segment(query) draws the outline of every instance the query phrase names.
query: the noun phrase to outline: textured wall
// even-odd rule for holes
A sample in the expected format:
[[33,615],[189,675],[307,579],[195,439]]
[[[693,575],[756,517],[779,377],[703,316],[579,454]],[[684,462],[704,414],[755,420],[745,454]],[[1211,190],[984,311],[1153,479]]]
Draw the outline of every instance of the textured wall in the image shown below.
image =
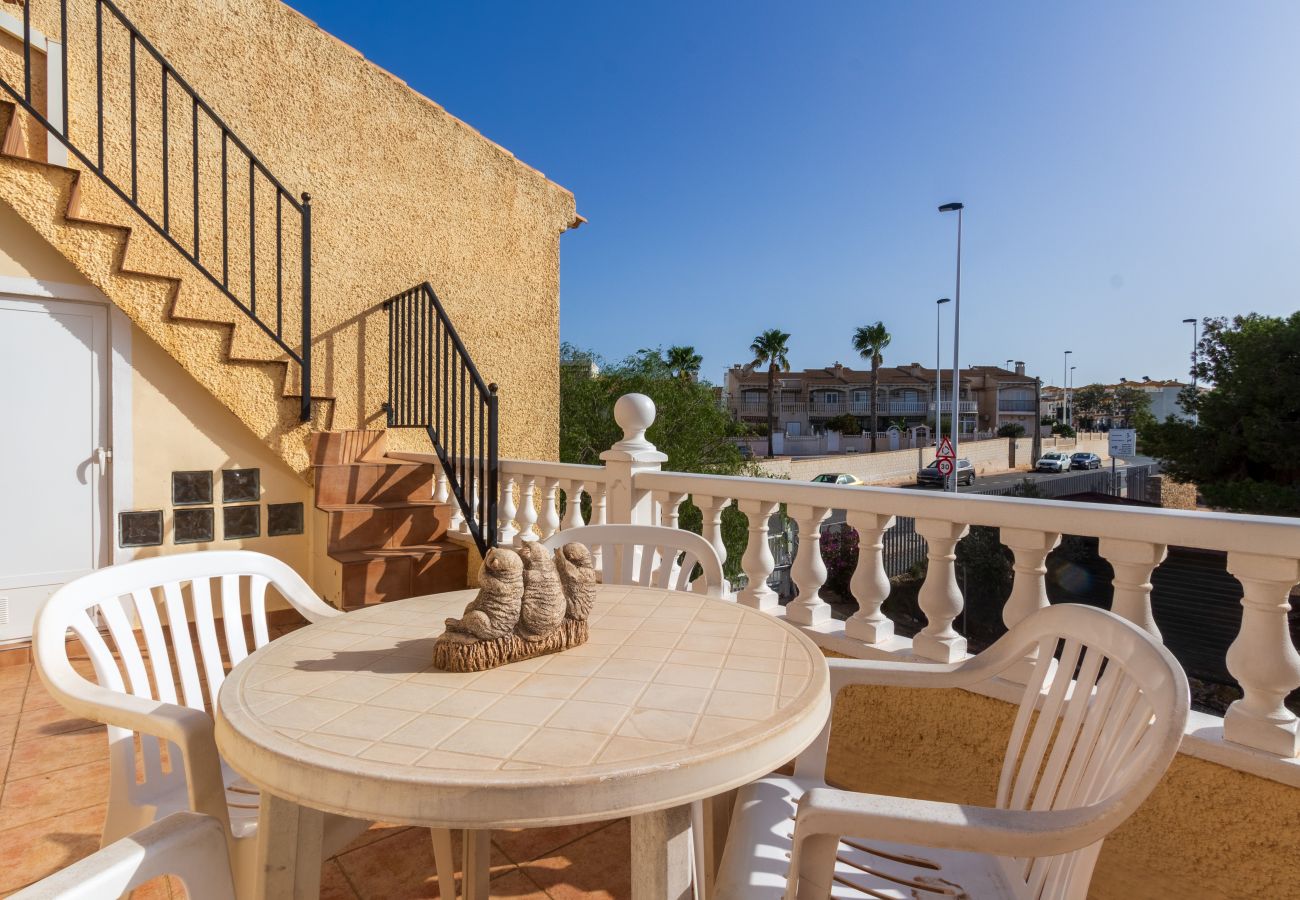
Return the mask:
[[[1297,897],[1292,866],[1300,850],[1300,790],[1180,754],[1148,800],[1104,844],[1089,896],[1101,900],[1156,900],[1166,898]],[[842,786],[876,793],[989,805],[993,802],[1003,753],[1016,710],[1010,704],[962,691],[935,691],[854,687],[843,692],[835,705],[830,757],[829,779]]]
[[[122,0],[122,8],[291,192],[309,191],[314,201],[313,269],[316,392],[334,396],[333,429],[373,426],[379,422],[386,384],[387,329],[379,302],[414,284],[428,279],[441,297],[485,377],[501,385],[502,455],[553,459],[558,449],[558,236],[575,222],[574,197],[277,0]],[[129,42],[106,28],[106,167],[124,179],[129,171],[130,122],[125,90]],[[158,160],[161,146],[159,80],[143,52],[139,56],[137,148],[141,159],[139,193],[146,207],[158,214],[161,193]],[[87,135],[95,122],[93,42],[78,45],[94,33],[89,4],[72,1],[70,67],[72,136]],[[174,86],[168,108],[174,225],[183,236],[193,231],[189,110]],[[220,222],[219,137],[201,128],[199,204],[203,255],[220,253],[212,222]],[[232,158],[230,280],[241,285],[247,278],[247,163]],[[84,180],[81,214],[137,225],[93,178]],[[35,22],[49,33],[57,33],[56,4],[35,2]],[[259,295],[266,298],[274,250],[258,249]],[[268,203],[257,210],[258,232],[267,235],[275,213]],[[424,437],[415,432],[393,435],[393,445],[418,447]],[[291,274],[285,294],[297,291]],[[256,339],[237,335],[237,345]]]

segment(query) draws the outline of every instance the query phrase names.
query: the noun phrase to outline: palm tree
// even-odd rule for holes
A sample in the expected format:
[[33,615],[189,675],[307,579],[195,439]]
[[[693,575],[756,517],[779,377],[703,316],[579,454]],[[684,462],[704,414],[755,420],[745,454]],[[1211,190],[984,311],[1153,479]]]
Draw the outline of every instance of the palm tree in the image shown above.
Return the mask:
[[883,351],[890,343],[892,338],[883,323],[878,321],[872,325],[859,327],[855,331],[853,339],[853,347],[863,359],[871,363],[871,390],[869,411],[872,424],[871,435],[871,452],[876,452],[877,430],[877,397],[879,369],[883,361]]
[[775,391],[775,376],[778,371],[789,371],[790,367],[787,356],[788,352],[787,342],[791,335],[776,329],[768,329],[756,337],[751,344],[750,350],[754,357],[752,366],[768,365],[767,413],[768,435],[768,457],[774,456],[773,445],[773,434],[776,422],[774,403]]
[[702,356],[696,353],[693,346],[679,346],[668,347],[667,354],[667,363],[669,368],[675,376],[684,380],[692,380],[697,376],[703,361]]

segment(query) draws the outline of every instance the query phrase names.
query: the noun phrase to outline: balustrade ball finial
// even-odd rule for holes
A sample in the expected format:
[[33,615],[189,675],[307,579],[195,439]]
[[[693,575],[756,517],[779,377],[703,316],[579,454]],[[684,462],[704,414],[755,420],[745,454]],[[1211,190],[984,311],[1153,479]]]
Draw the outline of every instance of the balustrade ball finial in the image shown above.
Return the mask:
[[616,423],[621,427],[624,433],[624,439],[614,445],[615,450],[630,451],[655,450],[654,445],[646,439],[646,430],[653,424],[656,414],[656,408],[652,399],[644,394],[630,393],[622,396],[615,403],[613,412]]

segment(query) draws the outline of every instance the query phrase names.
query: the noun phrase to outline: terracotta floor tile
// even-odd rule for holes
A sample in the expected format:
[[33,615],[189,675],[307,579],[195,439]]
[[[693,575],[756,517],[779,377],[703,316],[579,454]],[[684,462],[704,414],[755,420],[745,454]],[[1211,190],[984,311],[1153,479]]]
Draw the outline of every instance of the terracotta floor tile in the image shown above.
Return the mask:
[[[429,829],[412,827],[336,857],[348,880],[360,894],[361,900],[400,900],[422,900],[439,897]],[[513,871],[513,865],[494,845],[490,872],[495,876]],[[454,854],[458,863],[462,858],[460,838],[457,832],[454,839]]]
[[7,829],[105,803],[108,791],[108,762],[105,758],[98,761],[27,778],[12,780],[6,783],[3,797],[0,801],[0,830]]
[[337,857],[370,844],[393,836],[412,826],[399,825],[388,823],[374,823],[366,831],[359,835],[344,848],[334,855]]
[[19,723],[19,715],[0,715],[0,744],[8,745],[12,742]]
[[559,848],[597,830],[607,826],[610,822],[596,822],[546,828],[498,830],[493,832],[493,840],[509,859],[518,864],[546,857]]
[[15,686],[26,685],[30,679],[32,670],[30,666],[24,665],[22,666],[0,666],[0,690],[5,690]]
[[494,878],[491,882],[489,895],[492,900],[548,900],[548,895],[522,871],[513,870],[498,878]]
[[[128,896],[132,900],[171,900],[173,893],[172,879],[165,876],[147,882],[131,892]],[[183,885],[177,880],[176,885],[176,896],[185,897]]]
[[36,821],[0,832],[0,894],[8,893],[61,869],[97,850],[106,807],[102,804],[52,818]]
[[0,686],[0,715],[13,715],[18,713],[22,710],[24,701],[28,690],[27,686],[23,684],[16,684],[12,686]]
[[357,894],[353,889],[336,860],[330,860],[325,863],[322,873],[320,900],[358,900]]
[[60,706],[54,706],[23,710],[20,716],[16,739],[20,741],[73,731],[83,730],[98,724],[92,721],[72,715]]
[[107,742],[104,726],[98,725],[88,729],[16,742],[13,746],[7,780],[12,781],[79,765],[107,759]]
[[59,701],[52,695],[48,691],[38,677],[33,679],[27,687],[23,705],[23,709],[39,709],[59,705]]
[[518,867],[555,900],[573,900],[580,897],[589,900],[625,900],[631,896],[630,863],[630,828],[627,820],[621,820],[565,846],[546,858],[533,861]]

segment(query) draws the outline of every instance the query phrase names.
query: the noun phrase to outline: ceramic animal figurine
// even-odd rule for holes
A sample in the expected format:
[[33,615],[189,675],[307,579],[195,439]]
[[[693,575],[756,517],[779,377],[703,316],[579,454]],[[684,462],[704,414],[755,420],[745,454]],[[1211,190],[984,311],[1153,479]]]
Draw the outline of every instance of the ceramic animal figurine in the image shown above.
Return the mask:
[[480,589],[478,594],[465,609],[461,619],[446,619],[446,632],[467,634],[483,640],[492,640],[512,634],[519,622],[525,587],[525,566],[519,554],[508,548],[492,548],[485,556],[480,574]]
[[586,620],[589,616],[595,596],[598,578],[590,549],[581,543],[570,542],[555,552],[555,563],[567,602],[566,617],[571,620]]
[[516,633],[526,641],[535,641],[543,639],[559,627],[565,616],[567,605],[554,558],[538,541],[524,542],[518,553],[523,561],[523,599]]

